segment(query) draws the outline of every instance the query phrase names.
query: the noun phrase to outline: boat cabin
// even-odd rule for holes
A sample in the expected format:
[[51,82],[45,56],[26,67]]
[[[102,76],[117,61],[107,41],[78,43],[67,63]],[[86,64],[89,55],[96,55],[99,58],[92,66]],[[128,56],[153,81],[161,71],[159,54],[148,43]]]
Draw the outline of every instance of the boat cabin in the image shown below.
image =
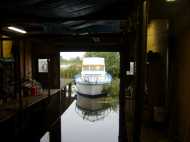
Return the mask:
[[95,74],[103,74],[103,76],[106,72],[105,71],[105,62],[104,58],[96,57],[86,57],[88,58],[84,58],[82,64],[82,70],[81,75],[87,75],[92,74],[90,75]]

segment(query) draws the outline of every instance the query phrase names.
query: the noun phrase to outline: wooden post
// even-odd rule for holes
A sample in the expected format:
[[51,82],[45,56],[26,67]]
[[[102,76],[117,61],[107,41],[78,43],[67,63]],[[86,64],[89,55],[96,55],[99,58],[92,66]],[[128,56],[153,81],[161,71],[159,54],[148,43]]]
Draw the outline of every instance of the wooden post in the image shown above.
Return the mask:
[[50,97],[50,92],[51,94],[50,89],[51,85],[50,84],[50,62],[51,62],[49,58],[48,61],[48,97]]
[[65,85],[64,90],[64,97],[66,97],[67,87]]
[[[3,45],[2,40],[3,39],[0,39],[0,57],[3,57],[3,48],[2,43]],[[0,36],[1,36],[1,35],[0,34]]]
[[145,60],[146,54],[146,32],[146,0],[143,4],[143,1],[139,0],[139,5],[137,13],[138,13],[138,19],[137,32],[137,36],[136,59],[136,84],[135,105],[135,109],[133,133],[133,141],[136,142],[140,142],[141,132],[141,128],[143,111],[144,93],[145,82],[146,64]]
[[55,142],[61,142],[61,119],[58,119],[56,123],[53,124],[55,125],[51,128],[50,137],[50,141]]
[[[177,141],[176,140],[179,132],[178,131],[178,124],[179,118],[175,115],[179,113],[178,110],[178,104],[177,87],[177,82],[175,77],[177,76],[177,66],[178,68],[177,62],[178,58],[177,55],[179,48],[178,50],[177,43],[177,39],[175,31],[175,27],[176,25],[171,24],[172,26],[170,27],[169,36],[169,47],[168,52],[169,52],[168,70],[169,74],[168,75],[168,111],[168,115],[167,117],[169,125],[168,134],[169,142]],[[175,23],[172,19],[171,22],[171,23]]]
[[[3,72],[4,71],[0,70],[0,92],[1,90],[2,88],[3,90]],[[0,39],[0,58],[4,57],[3,56],[3,54],[2,51],[3,53],[2,46],[2,39]],[[0,94],[1,95],[0,98],[0,102],[2,98],[2,94]],[[1,33],[0,35],[1,37]]]
[[19,45],[19,41],[17,40],[15,40],[14,44],[15,42],[13,49],[14,47],[14,49],[13,53],[14,51],[15,62],[16,66],[15,64],[15,77],[16,83],[15,81],[15,86],[17,89],[18,94],[19,96],[18,95],[19,103],[19,107],[21,111],[23,109],[22,94],[22,90],[21,83],[22,85],[21,75],[21,71],[20,67],[21,69],[20,60],[20,54]]
[[125,109],[125,93],[126,81],[126,77],[127,63],[125,59],[126,53],[125,48],[124,46],[120,47],[124,49],[121,49],[120,54],[120,84],[119,101],[120,110],[119,113],[119,142],[128,142],[127,130]]
[[68,94],[69,92],[69,98],[71,98],[72,88],[71,89],[72,83],[69,83]]

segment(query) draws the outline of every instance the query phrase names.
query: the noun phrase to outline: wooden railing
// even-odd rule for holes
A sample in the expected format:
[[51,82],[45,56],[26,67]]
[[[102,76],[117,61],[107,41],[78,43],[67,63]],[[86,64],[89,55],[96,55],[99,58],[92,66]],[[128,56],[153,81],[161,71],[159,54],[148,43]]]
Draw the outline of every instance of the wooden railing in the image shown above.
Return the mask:
[[62,95],[63,95],[68,98],[73,98],[76,96],[72,96],[72,91],[73,93],[72,88],[72,87],[74,83],[74,81],[72,81],[68,83],[64,85],[65,86],[60,89]]

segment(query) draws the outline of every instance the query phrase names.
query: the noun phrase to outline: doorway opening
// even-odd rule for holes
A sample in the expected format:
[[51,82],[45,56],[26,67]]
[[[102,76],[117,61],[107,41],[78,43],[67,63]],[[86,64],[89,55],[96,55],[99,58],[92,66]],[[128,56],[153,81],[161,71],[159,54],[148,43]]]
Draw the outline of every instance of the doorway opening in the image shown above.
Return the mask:
[[[103,142],[106,141],[114,142],[118,142],[119,130],[119,96],[120,80],[119,76],[120,68],[120,52],[60,52],[60,88],[65,88],[66,85],[67,92],[71,88],[71,93],[66,93],[66,97],[69,97],[69,94],[75,98],[75,99],[68,109],[62,114],[61,119],[61,141],[68,141],[72,140],[76,138],[76,141],[93,141],[91,140]],[[68,84],[72,84],[71,87],[70,88]],[[100,136],[96,137],[98,132]],[[75,138],[71,137],[75,134]],[[81,130],[84,133],[80,133]],[[70,125],[72,122],[72,126]]]

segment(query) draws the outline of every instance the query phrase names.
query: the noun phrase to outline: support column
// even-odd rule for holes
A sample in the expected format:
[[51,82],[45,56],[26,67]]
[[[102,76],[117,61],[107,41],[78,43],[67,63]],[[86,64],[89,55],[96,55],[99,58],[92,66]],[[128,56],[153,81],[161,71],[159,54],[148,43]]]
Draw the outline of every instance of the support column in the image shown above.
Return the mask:
[[19,44],[20,46],[19,42],[20,42],[19,40],[15,40],[13,46],[13,52],[15,60],[15,82],[16,92],[15,90],[16,96],[18,92],[18,97],[20,110],[24,109],[23,108],[22,95],[22,88],[21,83],[22,85],[21,72],[21,67],[20,58],[21,60],[20,55],[20,51]]
[[119,142],[128,142],[127,127],[126,121],[125,106],[126,106],[125,103],[126,103],[125,98],[126,79],[127,63],[125,46],[122,46],[120,52],[120,84],[119,101]]
[[50,77],[51,79],[50,70],[50,66],[51,60],[50,62],[51,58],[48,58],[48,96],[49,98],[51,94],[50,90],[51,90]]
[[143,110],[144,94],[145,82],[146,64],[145,57],[146,59],[146,28],[147,30],[146,23],[147,25],[146,20],[146,1],[144,1],[144,2],[140,0],[139,2],[139,6],[137,11],[138,15],[138,19],[137,23],[138,23],[137,27],[137,31],[136,50],[136,82],[135,107],[134,123],[133,134],[133,141],[136,142],[140,142],[141,140],[141,134],[142,120]]

